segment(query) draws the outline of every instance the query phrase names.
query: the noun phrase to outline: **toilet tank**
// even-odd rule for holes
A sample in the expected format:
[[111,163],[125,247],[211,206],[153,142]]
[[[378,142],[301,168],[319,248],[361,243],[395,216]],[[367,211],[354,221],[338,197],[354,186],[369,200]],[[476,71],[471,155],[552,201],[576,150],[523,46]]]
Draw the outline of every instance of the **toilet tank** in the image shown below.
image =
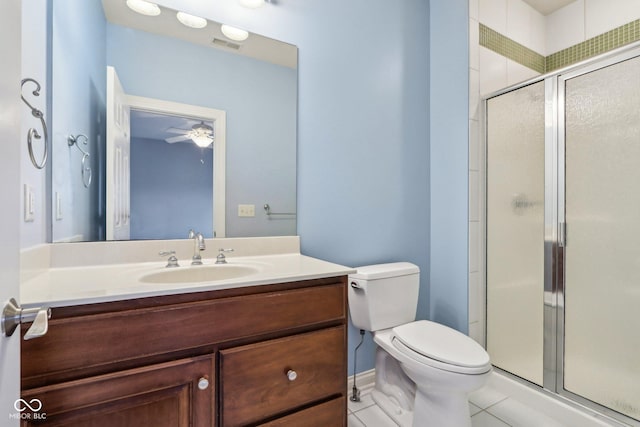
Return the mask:
[[405,262],[399,262],[358,267],[356,273],[349,276],[348,300],[351,319],[356,328],[371,331],[375,331],[389,328],[414,321],[416,316],[419,288],[419,269],[416,265]]

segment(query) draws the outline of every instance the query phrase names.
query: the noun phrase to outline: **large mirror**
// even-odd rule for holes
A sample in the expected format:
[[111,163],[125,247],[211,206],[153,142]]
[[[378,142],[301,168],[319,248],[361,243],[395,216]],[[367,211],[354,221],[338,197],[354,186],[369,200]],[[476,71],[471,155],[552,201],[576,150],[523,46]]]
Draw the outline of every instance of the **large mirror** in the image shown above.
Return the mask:
[[222,33],[220,24],[209,20],[193,24],[202,28],[187,27],[177,19],[177,11],[161,7],[157,16],[142,15],[129,8],[125,0],[49,0],[49,43],[50,113],[52,141],[51,160],[51,242],[185,238],[191,228],[208,237],[234,237],[296,235],[296,173],[297,47],[252,33],[244,41],[237,41]]

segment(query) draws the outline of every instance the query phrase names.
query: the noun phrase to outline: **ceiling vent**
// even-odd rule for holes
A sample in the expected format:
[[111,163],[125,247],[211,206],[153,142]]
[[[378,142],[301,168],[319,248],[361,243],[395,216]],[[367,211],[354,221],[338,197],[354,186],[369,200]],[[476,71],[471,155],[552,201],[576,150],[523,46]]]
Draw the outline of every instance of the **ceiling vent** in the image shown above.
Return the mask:
[[212,43],[215,45],[228,48],[230,49],[239,50],[241,46],[240,44],[235,43],[221,39],[217,38],[213,38]]

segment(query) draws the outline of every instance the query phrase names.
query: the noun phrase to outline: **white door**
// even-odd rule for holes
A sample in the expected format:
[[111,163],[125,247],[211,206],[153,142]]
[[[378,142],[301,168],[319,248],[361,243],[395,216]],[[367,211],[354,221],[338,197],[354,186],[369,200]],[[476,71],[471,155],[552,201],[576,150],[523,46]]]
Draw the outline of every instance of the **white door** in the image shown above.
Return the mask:
[[130,108],[126,102],[126,95],[120,82],[115,69],[108,65],[107,72],[106,147],[106,240],[129,240],[130,236]]
[[[2,110],[0,117],[0,197],[5,208],[0,210],[0,312],[9,298],[19,299],[19,264],[20,188],[20,151],[26,144],[20,132],[20,117],[21,43],[21,1],[0,1],[0,26],[4,35],[0,40],[0,56],[4,61],[0,75],[0,103]],[[19,396],[20,379],[20,336],[19,332],[10,337],[0,336],[0,425],[17,427],[19,423],[14,405]]]

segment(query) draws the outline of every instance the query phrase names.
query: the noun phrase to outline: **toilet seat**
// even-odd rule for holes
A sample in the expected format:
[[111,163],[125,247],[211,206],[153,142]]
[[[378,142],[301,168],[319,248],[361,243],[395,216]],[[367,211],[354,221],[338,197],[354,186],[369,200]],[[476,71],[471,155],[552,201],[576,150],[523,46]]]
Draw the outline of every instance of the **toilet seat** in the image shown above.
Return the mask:
[[482,374],[491,369],[490,358],[486,351],[477,343],[469,337],[453,329],[431,321],[421,320],[394,327],[392,331],[392,343],[399,351],[417,361],[436,368],[463,374]]

